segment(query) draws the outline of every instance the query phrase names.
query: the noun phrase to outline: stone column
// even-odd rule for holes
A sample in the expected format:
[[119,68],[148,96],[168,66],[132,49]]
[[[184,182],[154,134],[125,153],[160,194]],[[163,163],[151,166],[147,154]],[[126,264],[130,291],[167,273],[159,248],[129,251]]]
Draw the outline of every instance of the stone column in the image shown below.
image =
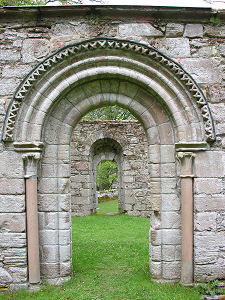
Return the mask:
[[32,284],[36,284],[40,282],[40,270],[39,247],[39,240],[38,219],[37,196],[37,168],[38,162],[40,158],[40,153],[27,153],[23,155],[25,175],[24,175],[26,183],[26,204],[27,226],[27,235],[28,257],[29,281]]
[[181,182],[181,203],[182,225],[182,250],[181,273],[181,281],[183,285],[188,285],[193,283],[193,176],[194,178],[193,171],[193,163],[195,155],[191,152],[178,152],[177,158],[180,163],[181,170],[180,174]]
[[14,142],[14,150],[23,154],[22,156],[24,164],[24,173],[26,192],[26,206],[27,228],[27,237],[28,259],[28,268],[29,280],[30,284],[36,284],[40,282],[40,271],[39,248],[39,238],[38,219],[37,196],[37,168],[40,157],[43,147],[43,142],[25,142]]

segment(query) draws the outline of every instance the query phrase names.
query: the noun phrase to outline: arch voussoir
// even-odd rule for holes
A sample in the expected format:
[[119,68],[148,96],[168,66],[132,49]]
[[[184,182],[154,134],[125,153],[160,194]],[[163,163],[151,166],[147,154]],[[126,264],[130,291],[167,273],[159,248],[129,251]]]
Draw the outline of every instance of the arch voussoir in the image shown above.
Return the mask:
[[[161,77],[169,76],[172,80],[164,81],[165,86],[174,82],[174,78],[180,83],[180,91],[182,85],[184,90],[192,95],[191,97],[198,106],[201,106],[201,114],[204,126],[206,140],[212,141],[215,135],[213,122],[210,111],[203,93],[190,75],[184,71],[182,67],[155,49],[142,44],[128,41],[104,38],[98,38],[86,41],[65,47],[50,56],[36,67],[25,79],[18,88],[12,100],[9,108],[4,126],[3,139],[9,141],[17,138],[13,137],[17,116],[23,102],[32,89],[39,82],[44,73],[46,78],[51,78],[50,82],[45,80],[48,87],[44,92],[40,86],[38,89],[43,96],[49,98],[50,101],[54,101],[60,94],[76,82],[87,78],[87,73],[93,69],[94,76],[99,76],[101,72],[99,68],[93,67],[95,60],[101,60],[98,54],[101,49],[104,49],[106,56],[112,49],[114,61],[110,63],[115,65],[109,67],[112,73],[116,73],[130,79],[130,70],[122,69],[120,64],[115,66],[117,59],[115,56],[115,52],[122,54],[128,51],[135,59],[128,58],[121,59],[125,62],[132,60],[133,67],[140,56],[139,61],[150,60],[148,65],[161,65],[163,68],[154,71],[156,79],[161,69]],[[83,51],[85,51],[92,49],[90,53],[92,57],[90,57],[91,63],[86,60],[85,65],[86,70],[80,71],[78,76],[77,71],[71,76],[67,76],[72,71],[68,65],[64,69],[59,67],[59,74],[55,73],[54,67],[58,67],[59,61],[61,66],[66,65],[67,58],[78,55],[82,55]],[[156,85],[156,81],[152,80],[148,85],[156,94],[160,92]],[[144,82],[137,73],[132,75],[134,80],[144,83]],[[66,78],[61,87],[56,82],[63,77]],[[75,66],[82,65],[82,58]],[[161,94],[161,98],[166,102],[165,95]],[[176,93],[175,84],[172,87]],[[97,56],[93,57],[96,49]],[[139,70],[140,66],[135,69]],[[52,90],[50,94],[49,88]],[[163,79],[160,80],[163,83]],[[51,72],[53,73],[51,77]]]

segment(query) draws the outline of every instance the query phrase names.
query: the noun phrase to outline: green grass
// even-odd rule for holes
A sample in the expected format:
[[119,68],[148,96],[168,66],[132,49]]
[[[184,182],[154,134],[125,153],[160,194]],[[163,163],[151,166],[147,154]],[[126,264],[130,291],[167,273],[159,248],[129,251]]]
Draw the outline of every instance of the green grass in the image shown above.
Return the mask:
[[200,296],[197,290],[194,288],[180,286],[179,284],[158,284],[151,281],[150,279],[148,263],[148,241],[149,219],[131,217],[123,214],[114,216],[94,215],[86,217],[72,217],[73,230],[72,234],[73,242],[73,272],[72,279],[68,282],[61,286],[44,286],[40,291],[32,293],[26,291],[22,291],[0,295],[0,299],[33,299],[37,300],[62,299],[68,300],[77,299],[85,300],[104,299],[109,299],[113,300],[117,299],[154,300],[199,300]]
[[99,203],[98,206],[99,210],[98,208],[97,213],[109,213],[118,212],[118,200],[112,200],[114,201],[110,201]]

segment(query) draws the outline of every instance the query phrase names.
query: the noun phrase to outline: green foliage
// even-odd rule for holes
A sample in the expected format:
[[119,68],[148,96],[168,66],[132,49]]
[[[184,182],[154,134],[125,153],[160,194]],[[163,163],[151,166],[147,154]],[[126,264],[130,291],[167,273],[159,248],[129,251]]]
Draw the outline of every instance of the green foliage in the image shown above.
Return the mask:
[[218,286],[219,281],[217,280],[216,280],[212,282],[208,281],[208,283],[199,283],[198,286],[199,290],[202,295],[208,295],[213,296],[217,295],[224,294],[224,289],[222,289],[222,288]]
[[96,181],[97,183],[97,190],[107,190],[111,188],[113,183],[117,182],[118,178],[117,171],[118,171],[116,162],[112,161],[103,161],[98,164],[97,169]]
[[103,195],[105,196],[99,196],[98,199],[98,203],[102,203],[111,201],[119,199],[118,198],[118,196],[115,196],[111,197],[107,195]]
[[222,22],[220,18],[216,16],[217,17],[212,16],[211,18],[210,16],[210,23],[212,23],[214,25],[220,25]]
[[99,15],[95,13],[90,13],[92,14],[89,14],[86,18],[89,25],[96,25],[100,24],[100,17]]
[[36,5],[45,5],[49,2],[46,0],[0,0],[0,7],[3,6],[19,6]]
[[[45,5],[51,2],[53,3],[57,0],[0,0],[0,7],[3,6],[19,6],[36,5]],[[82,0],[58,0],[58,3],[59,1],[61,5],[82,5],[84,1]],[[96,2],[104,4],[104,0],[91,0],[92,2]],[[58,5],[58,4],[59,3],[55,4]]]
[[120,120],[135,119],[135,117],[127,110],[122,108],[115,105],[114,106],[110,106],[102,107],[98,109],[93,110],[86,115],[84,116],[83,120]]

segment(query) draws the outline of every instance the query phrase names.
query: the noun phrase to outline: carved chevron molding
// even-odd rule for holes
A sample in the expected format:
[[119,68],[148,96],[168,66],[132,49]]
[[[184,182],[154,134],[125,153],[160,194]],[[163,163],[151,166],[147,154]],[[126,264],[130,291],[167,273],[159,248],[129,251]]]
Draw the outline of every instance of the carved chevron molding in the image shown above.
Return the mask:
[[56,52],[49,56],[35,67],[20,84],[15,93],[8,109],[3,131],[3,141],[13,141],[13,133],[17,115],[23,100],[27,93],[34,83],[44,73],[50,69],[59,62],[77,53],[99,49],[115,49],[134,52],[144,56],[146,56],[160,63],[175,75],[186,87],[192,95],[201,111],[204,124],[205,132],[207,141],[211,142],[215,140],[215,133],[213,121],[207,101],[203,93],[200,88],[194,80],[180,65],[157,50],[146,45],[130,41],[110,38],[97,38],[70,45],[60,49]]

